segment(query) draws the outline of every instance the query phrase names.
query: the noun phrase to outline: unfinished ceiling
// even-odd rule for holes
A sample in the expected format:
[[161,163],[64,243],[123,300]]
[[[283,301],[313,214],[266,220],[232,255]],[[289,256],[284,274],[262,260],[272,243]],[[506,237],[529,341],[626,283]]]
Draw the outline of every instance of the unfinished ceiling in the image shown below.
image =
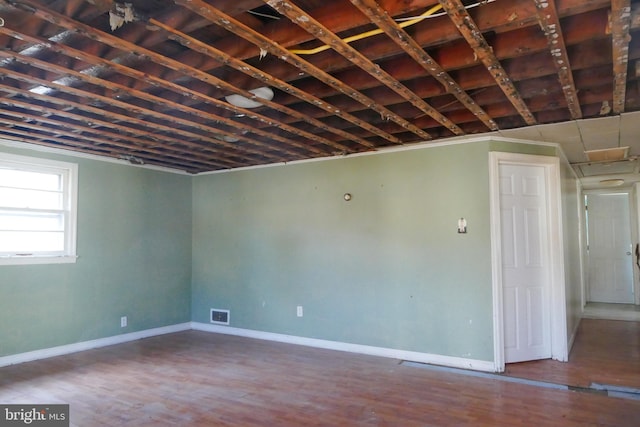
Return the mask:
[[[640,0],[495,0],[491,1],[429,0],[132,0],[123,3],[110,0],[0,0],[0,62],[0,138],[178,169],[192,173],[355,153],[457,136],[539,130],[546,124],[558,124],[560,131],[577,129],[579,138],[569,159],[581,163],[591,134],[616,133],[615,146],[626,145],[619,137],[625,113],[640,111],[640,38],[634,36],[640,26]],[[640,154],[632,145],[630,156]]]

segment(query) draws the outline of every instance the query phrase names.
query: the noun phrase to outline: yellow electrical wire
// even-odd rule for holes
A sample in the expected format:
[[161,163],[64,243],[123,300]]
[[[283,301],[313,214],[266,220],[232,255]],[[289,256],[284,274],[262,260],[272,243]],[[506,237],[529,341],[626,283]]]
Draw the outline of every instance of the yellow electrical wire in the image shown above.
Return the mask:
[[[410,26],[422,21],[431,15],[432,15],[442,9],[442,6],[438,4],[428,10],[414,19],[403,22],[398,25],[402,28]],[[343,42],[349,43],[377,35],[382,34],[384,30],[376,29],[342,39]],[[293,49],[289,52],[300,55],[312,55],[329,49],[332,47],[328,45],[323,45],[315,48],[306,50],[300,49]]]

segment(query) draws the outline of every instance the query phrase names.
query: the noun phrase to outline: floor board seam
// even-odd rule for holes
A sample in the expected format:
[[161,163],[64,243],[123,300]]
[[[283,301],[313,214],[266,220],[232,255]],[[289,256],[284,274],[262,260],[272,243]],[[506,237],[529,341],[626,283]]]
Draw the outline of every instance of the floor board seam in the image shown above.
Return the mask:
[[593,383],[588,387],[575,386],[509,376],[504,374],[473,371],[456,368],[433,365],[409,361],[401,361],[400,365],[414,367],[440,372],[452,373],[461,375],[465,375],[474,377],[527,385],[537,387],[577,392],[584,393],[599,394],[610,397],[636,400],[640,400],[640,389],[611,385]]

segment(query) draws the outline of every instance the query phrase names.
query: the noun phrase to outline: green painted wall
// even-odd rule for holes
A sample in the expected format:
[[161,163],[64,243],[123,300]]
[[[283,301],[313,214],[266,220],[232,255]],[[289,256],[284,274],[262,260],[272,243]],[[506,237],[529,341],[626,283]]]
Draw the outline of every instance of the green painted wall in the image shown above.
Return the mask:
[[576,333],[582,314],[582,289],[580,231],[581,224],[579,214],[583,207],[582,193],[578,181],[569,164],[565,161],[561,161],[560,167],[561,179],[561,188],[563,211],[563,227],[565,286],[565,292],[567,312],[567,335],[570,339]]
[[[192,320],[207,323],[210,308],[231,309],[231,326],[270,332],[491,361],[493,357],[488,162],[489,142],[481,142],[391,153],[200,176],[193,178],[193,231]],[[468,220],[469,234],[457,234],[457,219],[463,216]],[[304,306],[304,317],[296,318],[296,305]],[[352,193],[352,201],[344,202],[343,193]]]
[[[194,320],[208,324],[210,307],[230,309],[232,327],[490,361],[493,356],[488,163],[489,150],[555,155],[555,148],[487,141],[191,177],[103,162],[3,147],[2,151],[79,163],[78,262],[74,264],[23,266],[0,266],[0,356],[84,341]],[[461,235],[456,232],[457,219],[465,216],[470,232]],[[130,326],[121,329],[118,321],[125,314]],[[297,305],[304,306],[304,317],[295,317]],[[344,202],[343,194],[352,193],[353,200]]]
[[[74,264],[0,266],[0,356],[14,354],[190,321],[191,243],[191,177],[103,162],[2,147],[0,151],[36,157],[45,157],[79,164],[78,227],[78,261]],[[120,328],[120,316],[128,316],[129,327]]]

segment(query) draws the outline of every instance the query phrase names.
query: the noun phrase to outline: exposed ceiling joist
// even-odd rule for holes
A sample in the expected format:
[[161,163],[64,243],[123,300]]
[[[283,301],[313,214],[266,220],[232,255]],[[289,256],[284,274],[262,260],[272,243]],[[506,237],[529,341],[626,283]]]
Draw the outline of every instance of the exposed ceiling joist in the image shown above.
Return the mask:
[[[299,69],[305,74],[313,76],[322,82],[332,87],[336,90],[356,100],[365,106],[374,110],[387,120],[391,120],[422,138],[431,139],[430,135],[390,110],[381,106],[377,102],[308,62],[268,38],[218,10],[201,0],[176,0],[176,3],[188,8],[193,12],[199,14],[212,22],[225,28],[229,31],[253,43],[261,50],[267,52]],[[395,137],[394,142],[401,143]]]
[[527,124],[532,125],[536,124],[536,120],[523,99],[514,85],[512,80],[502,66],[500,62],[496,57],[493,50],[472,18],[460,0],[438,0],[460,32],[469,44],[495,80],[507,98],[513,105]]
[[[497,130],[498,128],[496,123],[425,50],[395,21],[377,4],[375,0],[350,0],[357,7],[373,22],[380,28],[431,75],[442,84],[445,90],[453,94],[459,101],[491,130]],[[442,7],[436,6],[429,11],[437,12]]]
[[[537,125],[568,124],[601,117],[597,126],[616,127],[618,115],[640,112],[640,75],[635,71],[640,60],[640,0],[558,0],[551,2],[523,0],[451,1],[417,0],[136,0],[129,2],[109,0],[12,0],[0,2],[0,45],[0,137],[182,170],[192,173],[363,152],[391,146],[437,140],[455,135],[474,135],[489,131],[508,132]],[[640,156],[640,147],[627,140],[638,133],[630,129],[602,129],[621,138],[570,137],[596,149],[609,148],[610,143],[630,145],[630,156]],[[568,146],[569,159],[584,160],[584,146]],[[252,101],[247,108],[232,104],[230,95],[240,95]],[[268,99],[257,94],[267,85]],[[120,17],[119,27],[112,31],[111,24]]]
[[465,134],[457,125],[430,105],[408,88],[359,52],[308,14],[294,4],[285,0],[265,0],[268,4],[282,14],[288,17],[291,21],[300,26],[324,42],[351,62],[397,93],[422,112],[430,116],[447,128],[455,135]]
[[[339,109],[317,97],[300,90],[294,86],[263,72],[259,69],[243,61],[236,59],[214,47],[206,44],[168,26],[152,18],[149,23],[158,27],[170,34],[172,38],[190,49],[196,50],[262,82],[298,97],[302,100],[323,109],[329,113],[342,118],[352,123],[386,139],[393,140],[393,137],[368,123],[350,114]],[[338,129],[330,127],[315,119],[308,119],[311,123],[319,128],[335,133],[346,139],[350,139],[366,147],[372,148],[373,144],[361,138]],[[342,147],[347,153],[349,148]]]
[[559,78],[572,119],[578,119],[582,118],[582,113],[577,93],[573,79],[572,70],[560,23],[555,4],[555,0],[535,0],[538,11],[538,17],[541,27],[547,38],[551,54],[557,69]]
[[630,0],[612,0],[611,5],[611,24],[614,77],[613,86],[613,112],[617,114],[621,113],[625,111],[625,104],[627,84],[627,71],[629,56],[629,47],[630,37],[629,32],[630,28],[631,16]]
[[[121,39],[88,26],[71,20],[60,14],[42,7],[32,12],[37,16],[67,29],[81,34],[93,40],[99,41],[122,51],[135,53],[167,68],[179,71],[204,82],[248,98],[255,96],[246,90],[235,87],[216,77],[184,64],[127,41]],[[270,125],[277,124],[267,117],[216,99],[211,98],[209,102],[240,115],[256,120],[263,121]],[[324,139],[305,131],[285,125],[280,126],[289,132],[309,140],[320,140],[328,146],[337,146],[334,142]],[[298,142],[287,138],[286,143],[302,150],[314,151],[318,154],[323,153],[315,147],[308,144]],[[21,0],[21,4],[28,4],[32,5],[37,2],[30,0]],[[279,138],[278,135],[272,135],[273,138]],[[329,154],[331,152],[323,152]]]

